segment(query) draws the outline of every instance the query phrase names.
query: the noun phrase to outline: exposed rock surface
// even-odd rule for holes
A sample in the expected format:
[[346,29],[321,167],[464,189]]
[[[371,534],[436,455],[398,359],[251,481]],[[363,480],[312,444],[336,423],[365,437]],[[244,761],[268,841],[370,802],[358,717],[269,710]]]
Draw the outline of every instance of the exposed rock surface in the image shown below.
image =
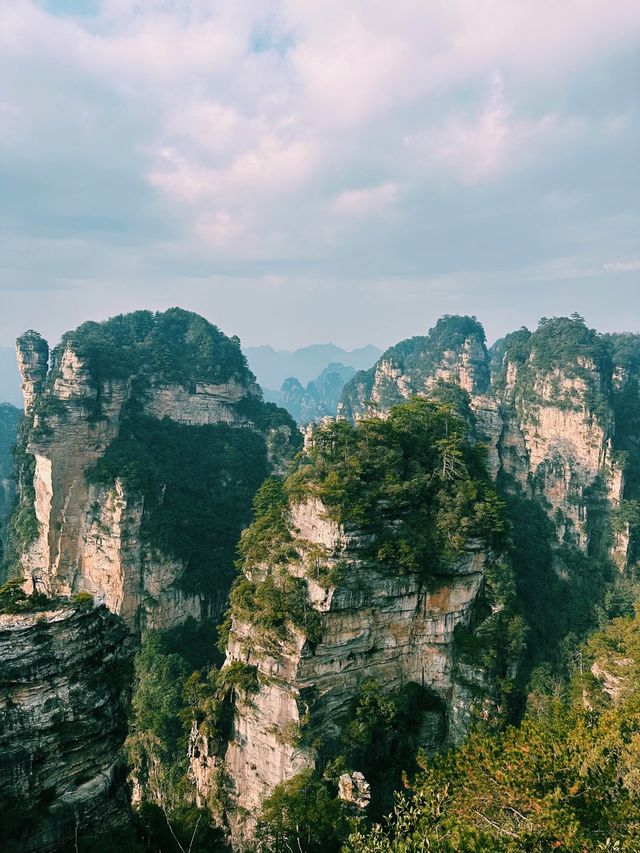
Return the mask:
[[320,374],[316,379],[310,382],[304,387],[298,379],[294,377],[287,378],[282,385],[276,401],[281,405],[286,408],[298,423],[303,425],[312,422],[319,422],[325,417],[335,417],[342,390],[345,384],[355,373],[354,368],[338,363],[330,363]]
[[39,333],[31,330],[22,335],[17,342],[16,349],[18,365],[22,379],[22,384],[25,412],[30,411],[37,397],[42,391],[48,370],[49,350],[48,344]]
[[[233,798],[240,815],[250,815],[247,822],[236,817],[236,832],[251,830],[252,819],[274,787],[304,769],[315,767],[317,755],[311,742],[331,743],[339,736],[363,684],[373,679],[391,692],[412,681],[430,690],[439,709],[424,713],[422,745],[433,748],[457,739],[466,731],[473,702],[469,678],[482,682],[482,673],[467,671],[461,679],[454,647],[454,630],[458,624],[469,625],[483,581],[486,552],[470,543],[470,551],[445,573],[426,580],[415,576],[393,576],[361,553],[366,541],[328,520],[323,507],[316,499],[294,506],[290,522],[295,534],[309,546],[321,546],[329,555],[329,565],[344,564],[343,579],[328,588],[308,579],[309,602],[321,617],[321,640],[312,642],[303,632],[292,628],[288,640],[277,643],[263,639],[254,626],[234,619],[227,649],[227,664],[237,661],[258,667],[259,690],[255,693],[237,695],[232,735],[224,757],[224,768],[233,785]],[[201,745],[192,759],[192,775],[205,798],[220,763],[210,758],[208,745]],[[297,577],[312,577],[313,567],[305,559],[286,568]]]
[[353,802],[359,809],[365,809],[368,805],[371,799],[370,786],[361,772],[357,771],[352,774],[344,773],[339,778],[339,784],[338,795],[340,799],[349,802]]
[[125,641],[128,632],[123,622],[104,608],[63,606],[55,610],[19,615],[0,615],[0,830],[0,848],[9,853],[43,853],[60,850],[66,843],[72,844],[77,830],[81,837],[94,826],[106,829],[112,821],[123,820],[127,809],[126,771],[122,749],[126,733],[126,670],[128,658]]
[[[441,320],[427,337],[402,342],[385,353],[371,371],[358,374],[344,389],[338,416],[354,421],[370,414],[385,414],[391,406],[415,395],[447,397],[453,386],[467,393],[467,401],[477,438],[487,445],[489,466],[494,476],[503,475],[513,478],[527,496],[540,499],[556,528],[558,542],[577,546],[584,553],[597,551],[600,546],[596,518],[604,505],[615,512],[626,495],[624,469],[615,451],[616,437],[624,427],[624,422],[616,423],[615,392],[637,377],[637,369],[613,365],[603,340],[585,328],[580,319],[553,321],[532,334],[524,329],[497,343],[490,354],[486,348],[482,328],[474,318],[451,318]],[[623,571],[630,562],[629,530],[618,532],[609,553]],[[576,338],[561,346],[553,336],[568,332]]]
[[[180,583],[187,567],[183,561],[145,542],[143,532],[146,509],[144,496],[116,478],[110,486],[89,482],[88,474],[127,427],[131,416],[164,419],[193,428],[221,424],[262,434],[265,451],[277,467],[297,442],[294,422],[271,424],[259,389],[245,362],[236,340],[229,339],[197,315],[174,310],[156,316],[144,311],[102,324],[88,324],[65,336],[53,353],[51,367],[47,373],[47,344],[35,333],[28,333],[18,340],[19,362],[23,377],[25,408],[33,422],[24,450],[35,457],[34,490],[39,535],[19,557],[26,577],[34,579],[39,589],[58,596],[84,590],[124,617],[132,629],[173,627],[186,619],[220,612],[227,590],[206,597]],[[245,498],[249,517],[250,494]],[[200,441],[196,430],[192,441]]]

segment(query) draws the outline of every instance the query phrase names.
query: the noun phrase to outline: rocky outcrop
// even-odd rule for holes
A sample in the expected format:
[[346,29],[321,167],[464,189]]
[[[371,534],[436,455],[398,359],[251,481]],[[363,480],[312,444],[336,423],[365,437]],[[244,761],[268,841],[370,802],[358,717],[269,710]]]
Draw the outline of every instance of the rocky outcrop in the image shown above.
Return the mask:
[[316,379],[308,383],[305,389],[296,377],[287,378],[281,387],[278,397],[277,402],[288,410],[297,423],[304,425],[313,422],[319,422],[325,417],[335,417],[342,390],[345,384],[355,373],[354,369],[339,363],[330,363],[320,374]]
[[[483,581],[487,552],[472,542],[467,552],[443,574],[422,578],[415,575],[394,576],[370,558],[367,537],[350,533],[328,519],[324,508],[316,499],[292,506],[290,524],[297,541],[304,543],[301,560],[288,563],[287,569],[293,576],[307,579],[309,605],[319,616],[321,627],[317,637],[291,626],[287,639],[275,642],[252,623],[234,618],[228,643],[226,667],[237,662],[258,668],[258,689],[251,693],[236,692],[233,728],[223,761],[210,757],[210,745],[202,742],[192,755],[192,775],[204,799],[210,791],[212,774],[222,771],[232,784],[234,831],[239,838],[250,829],[264,799],[281,783],[303,770],[318,765],[317,744],[337,743],[364,683],[374,680],[391,693],[412,681],[424,687],[433,698],[433,710],[425,712],[421,727],[420,744],[428,750],[459,739],[467,729],[474,701],[469,678],[482,682],[482,673],[466,671],[462,678],[453,637],[457,625],[470,625]],[[326,586],[313,579],[318,548],[325,556],[325,572],[340,566],[340,580]]]
[[0,615],[0,811],[3,817],[0,826],[0,848],[11,853],[45,853],[59,850],[96,828],[107,829],[111,823],[123,820],[127,813],[126,769],[122,748],[126,733],[126,717],[128,653],[125,642],[128,632],[123,622],[103,607],[65,605],[46,611],[15,615]]
[[17,360],[22,380],[22,384],[25,412],[29,412],[32,408],[37,397],[42,391],[48,370],[49,348],[47,343],[37,331],[29,330],[18,338],[16,345]]
[[387,350],[370,371],[360,371],[345,387],[338,408],[338,416],[355,422],[366,415],[383,415],[392,406],[418,395],[428,396],[441,391],[443,386],[454,385],[473,395],[482,395],[488,390],[490,377],[489,360],[483,327],[474,317],[447,317],[440,319],[427,336],[409,339]]
[[[616,450],[627,417],[616,418],[616,397],[637,373],[637,364],[629,356],[623,364],[613,365],[605,339],[585,327],[581,318],[545,320],[534,334],[523,329],[498,342],[489,353],[484,345],[484,332],[474,318],[443,318],[426,337],[407,340],[388,350],[370,372],[358,374],[345,386],[338,415],[354,422],[369,414],[385,415],[392,406],[416,395],[449,398],[467,413],[475,438],[487,446],[490,472],[503,483],[516,482],[523,494],[542,503],[556,529],[558,542],[593,554],[602,551],[606,537],[596,517],[604,512],[615,513],[627,495],[623,465]],[[606,545],[614,562],[623,569],[630,564],[630,530],[622,529]],[[622,336],[628,353],[633,336]],[[456,398],[453,388],[466,393]]]
[[[268,409],[241,353],[238,340],[229,339],[197,315],[173,309],[160,315],[143,312],[98,324],[88,324],[67,335],[53,353],[48,374],[45,342],[30,331],[18,341],[26,408],[34,422],[26,437],[25,452],[35,458],[34,490],[38,535],[19,557],[28,582],[51,595],[67,595],[84,590],[125,618],[131,629],[170,628],[188,618],[219,613],[225,601],[227,579],[207,595],[182,582],[188,566],[184,559],[144,538],[150,500],[142,487],[131,488],[126,474],[140,464],[134,442],[122,449],[133,423],[149,417],[164,425],[169,421],[193,430],[192,449],[205,441],[200,428],[217,425],[260,434],[262,443],[253,464],[259,472],[268,453],[277,465],[300,444],[294,423],[282,411]],[[114,465],[128,453],[109,481],[96,482],[88,476],[111,447],[117,446]],[[156,462],[154,500],[162,502],[162,464],[175,465],[180,460],[162,458]],[[232,568],[212,565],[211,570],[229,576]],[[221,470],[219,488],[228,490],[228,476]],[[249,519],[251,493],[243,497]]]

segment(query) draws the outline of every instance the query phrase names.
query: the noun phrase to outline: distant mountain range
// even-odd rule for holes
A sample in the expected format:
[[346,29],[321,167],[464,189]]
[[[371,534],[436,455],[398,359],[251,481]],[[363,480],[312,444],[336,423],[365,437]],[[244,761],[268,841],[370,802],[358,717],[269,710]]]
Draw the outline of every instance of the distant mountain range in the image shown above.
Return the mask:
[[300,424],[304,424],[314,421],[320,421],[324,416],[336,416],[338,405],[345,383],[353,377],[356,371],[353,367],[333,362],[322,371],[318,377],[307,384],[305,388],[296,377],[288,377],[283,383],[279,392],[269,389],[265,389],[265,401],[273,402],[287,409],[294,419]]
[[380,349],[371,345],[348,351],[330,343],[307,346],[293,351],[275,350],[269,345],[244,348],[250,367],[263,389],[279,389],[286,378],[295,377],[304,386],[318,377],[330,363],[338,363],[352,367],[356,370],[367,369],[373,365],[382,353]]
[[23,403],[21,389],[21,381],[17,365],[15,348],[9,347],[0,347],[0,403],[6,402],[21,407]]

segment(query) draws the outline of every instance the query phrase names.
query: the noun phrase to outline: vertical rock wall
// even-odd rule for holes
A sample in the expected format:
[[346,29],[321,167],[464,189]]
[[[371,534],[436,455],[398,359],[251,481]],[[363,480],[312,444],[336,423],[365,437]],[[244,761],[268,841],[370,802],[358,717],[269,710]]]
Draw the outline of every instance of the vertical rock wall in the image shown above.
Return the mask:
[[46,853],[58,850],[94,829],[107,830],[111,822],[124,821],[129,806],[122,746],[126,735],[126,715],[128,654],[125,641],[128,632],[123,622],[104,608],[76,607],[67,604],[52,610],[28,614],[0,615],[0,820],[0,849],[14,853]]

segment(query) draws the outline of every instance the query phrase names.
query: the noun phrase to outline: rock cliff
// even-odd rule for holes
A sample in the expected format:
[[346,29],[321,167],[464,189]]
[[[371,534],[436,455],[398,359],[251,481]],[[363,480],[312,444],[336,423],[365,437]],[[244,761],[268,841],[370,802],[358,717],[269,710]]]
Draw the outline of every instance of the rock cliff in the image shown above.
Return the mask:
[[[271,643],[262,644],[253,624],[234,619],[228,646],[228,663],[239,662],[257,667],[259,690],[237,696],[232,736],[223,761],[233,783],[236,806],[254,816],[274,788],[305,768],[315,768],[319,755],[310,742],[334,743],[352,715],[354,701],[365,682],[374,680],[390,693],[413,681],[434,694],[434,709],[425,713],[421,746],[433,749],[458,738],[466,731],[473,702],[470,687],[458,669],[453,633],[458,625],[470,626],[483,582],[486,553],[481,549],[471,550],[445,573],[431,576],[428,582],[415,576],[391,577],[364,556],[361,542],[326,520],[326,511],[316,501],[294,507],[291,521],[297,534],[304,539],[311,554],[315,545],[328,550],[330,563],[346,562],[345,580],[328,588],[308,580],[310,605],[320,616],[321,630],[319,639],[311,640],[305,630],[296,630],[275,649]],[[304,561],[288,568],[298,576],[313,575],[313,566]],[[482,672],[475,674],[482,684]]]
[[[425,337],[408,340],[387,351],[370,371],[359,373],[344,388],[337,422],[306,432],[305,451],[323,457],[321,480],[336,489],[347,504],[373,481],[381,423],[398,421],[398,405],[420,396],[454,406],[468,424],[470,448],[485,446],[487,468],[505,502],[511,530],[502,562],[482,538],[460,535],[457,558],[440,562],[434,540],[424,552],[423,571],[418,571],[399,543],[375,549],[368,526],[338,518],[317,487],[305,496],[290,485],[287,524],[294,555],[278,550],[272,559],[245,562],[246,579],[233,592],[226,669],[243,667],[256,674],[255,683],[237,686],[233,693],[233,725],[227,746],[199,731],[192,732],[192,775],[204,800],[212,791],[212,779],[227,775],[235,808],[232,823],[241,847],[242,835],[274,788],[307,768],[321,770],[366,683],[373,678],[391,693],[412,682],[421,686],[432,699],[421,724],[418,741],[429,748],[456,740],[467,730],[471,713],[485,713],[496,697],[486,644],[492,633],[503,653],[500,677],[513,679],[520,666],[522,679],[538,661],[554,659],[564,636],[584,636],[604,608],[612,617],[620,613],[604,593],[630,570],[637,558],[640,409],[640,349],[638,336],[606,337],[588,329],[580,317],[543,321],[534,334],[522,329],[487,351],[483,330],[475,318],[446,317]],[[302,612],[289,603],[286,632],[274,633],[261,618],[261,601],[301,582]],[[456,481],[470,470],[447,452],[448,426],[443,436],[425,439],[440,449],[441,476]],[[513,575],[512,589],[519,598],[514,610],[496,595],[496,566]],[[405,524],[404,509],[394,521],[388,510],[402,490],[399,486],[378,502],[376,511],[394,531]],[[363,477],[351,493],[350,472],[360,470],[351,448],[365,435]],[[464,520],[446,514],[441,518],[450,538],[466,528]],[[548,612],[539,600],[541,582],[549,589]],[[409,507],[429,499],[412,492]],[[399,479],[416,476],[409,465]],[[449,510],[458,500],[450,496],[443,503]],[[389,454],[384,467],[391,471],[394,456]],[[426,436],[424,423],[413,436]],[[484,505],[477,494],[472,505]],[[495,620],[505,620],[496,632]]]
[[355,373],[354,369],[339,363],[330,363],[319,375],[316,379],[308,383],[305,389],[296,377],[287,378],[281,387],[277,402],[287,409],[297,422],[303,425],[312,422],[319,422],[325,417],[335,417],[343,386]]
[[416,395],[454,398],[473,426],[476,437],[488,446],[490,470],[506,489],[510,481],[543,506],[555,528],[558,543],[578,547],[585,555],[608,551],[622,571],[631,564],[630,530],[619,530],[613,543],[607,541],[602,516],[618,512],[630,489],[625,490],[625,460],[618,449],[628,432],[623,418],[615,411],[624,386],[628,399],[637,383],[636,336],[625,336],[626,351],[618,353],[618,367],[614,363],[611,341],[586,328],[581,318],[545,320],[534,334],[523,329],[496,343],[489,354],[483,329],[473,317],[444,317],[424,338],[412,338],[388,350],[370,372],[358,374],[344,388],[338,415],[353,422],[375,412],[385,414],[392,405]]
[[[23,572],[44,592],[61,596],[84,590],[124,617],[132,629],[172,627],[190,616],[198,618],[221,611],[228,589],[234,544],[249,517],[251,497],[271,465],[279,466],[299,442],[296,427],[285,412],[265,403],[235,339],[229,339],[202,318],[175,308],[162,314],[139,312],[100,323],[87,323],[65,336],[47,364],[48,346],[34,331],[19,338],[17,346],[29,426],[23,440],[24,455],[35,468],[22,494],[22,513],[35,512],[36,536],[23,537],[19,557]],[[217,515],[203,532],[196,524],[208,513]],[[218,500],[202,507],[204,489]],[[202,537],[200,549],[188,545],[189,536]]]
[[[457,646],[457,629],[473,634],[482,624],[508,617],[486,582],[486,565],[498,563],[494,547],[501,529],[500,509],[476,452],[466,440],[463,423],[447,405],[420,403],[398,408],[390,417],[356,429],[335,423],[317,428],[297,469],[283,487],[289,497],[281,504],[275,486],[257,507],[257,520],[241,540],[245,577],[232,591],[227,659],[222,673],[256,673],[251,687],[236,685],[233,694],[233,723],[228,745],[213,745],[206,729],[192,732],[191,774],[204,801],[221,769],[231,782],[232,824],[240,845],[243,831],[250,830],[264,800],[279,785],[306,768],[321,770],[338,746],[362,690],[372,681],[390,694],[414,685],[422,702],[413,743],[432,750],[465,734],[471,718],[494,696],[491,673],[465,657]],[[451,476],[449,453],[459,459],[459,474]],[[445,523],[456,525],[458,537],[446,536]],[[474,493],[474,510],[464,500]],[[415,479],[404,481],[408,469]]]
[[36,613],[0,614],[0,848],[11,853],[58,851],[98,825],[102,830],[126,817],[128,796],[122,747],[126,733],[126,715],[128,655],[124,642],[128,632],[123,622],[104,608],[65,603]]

